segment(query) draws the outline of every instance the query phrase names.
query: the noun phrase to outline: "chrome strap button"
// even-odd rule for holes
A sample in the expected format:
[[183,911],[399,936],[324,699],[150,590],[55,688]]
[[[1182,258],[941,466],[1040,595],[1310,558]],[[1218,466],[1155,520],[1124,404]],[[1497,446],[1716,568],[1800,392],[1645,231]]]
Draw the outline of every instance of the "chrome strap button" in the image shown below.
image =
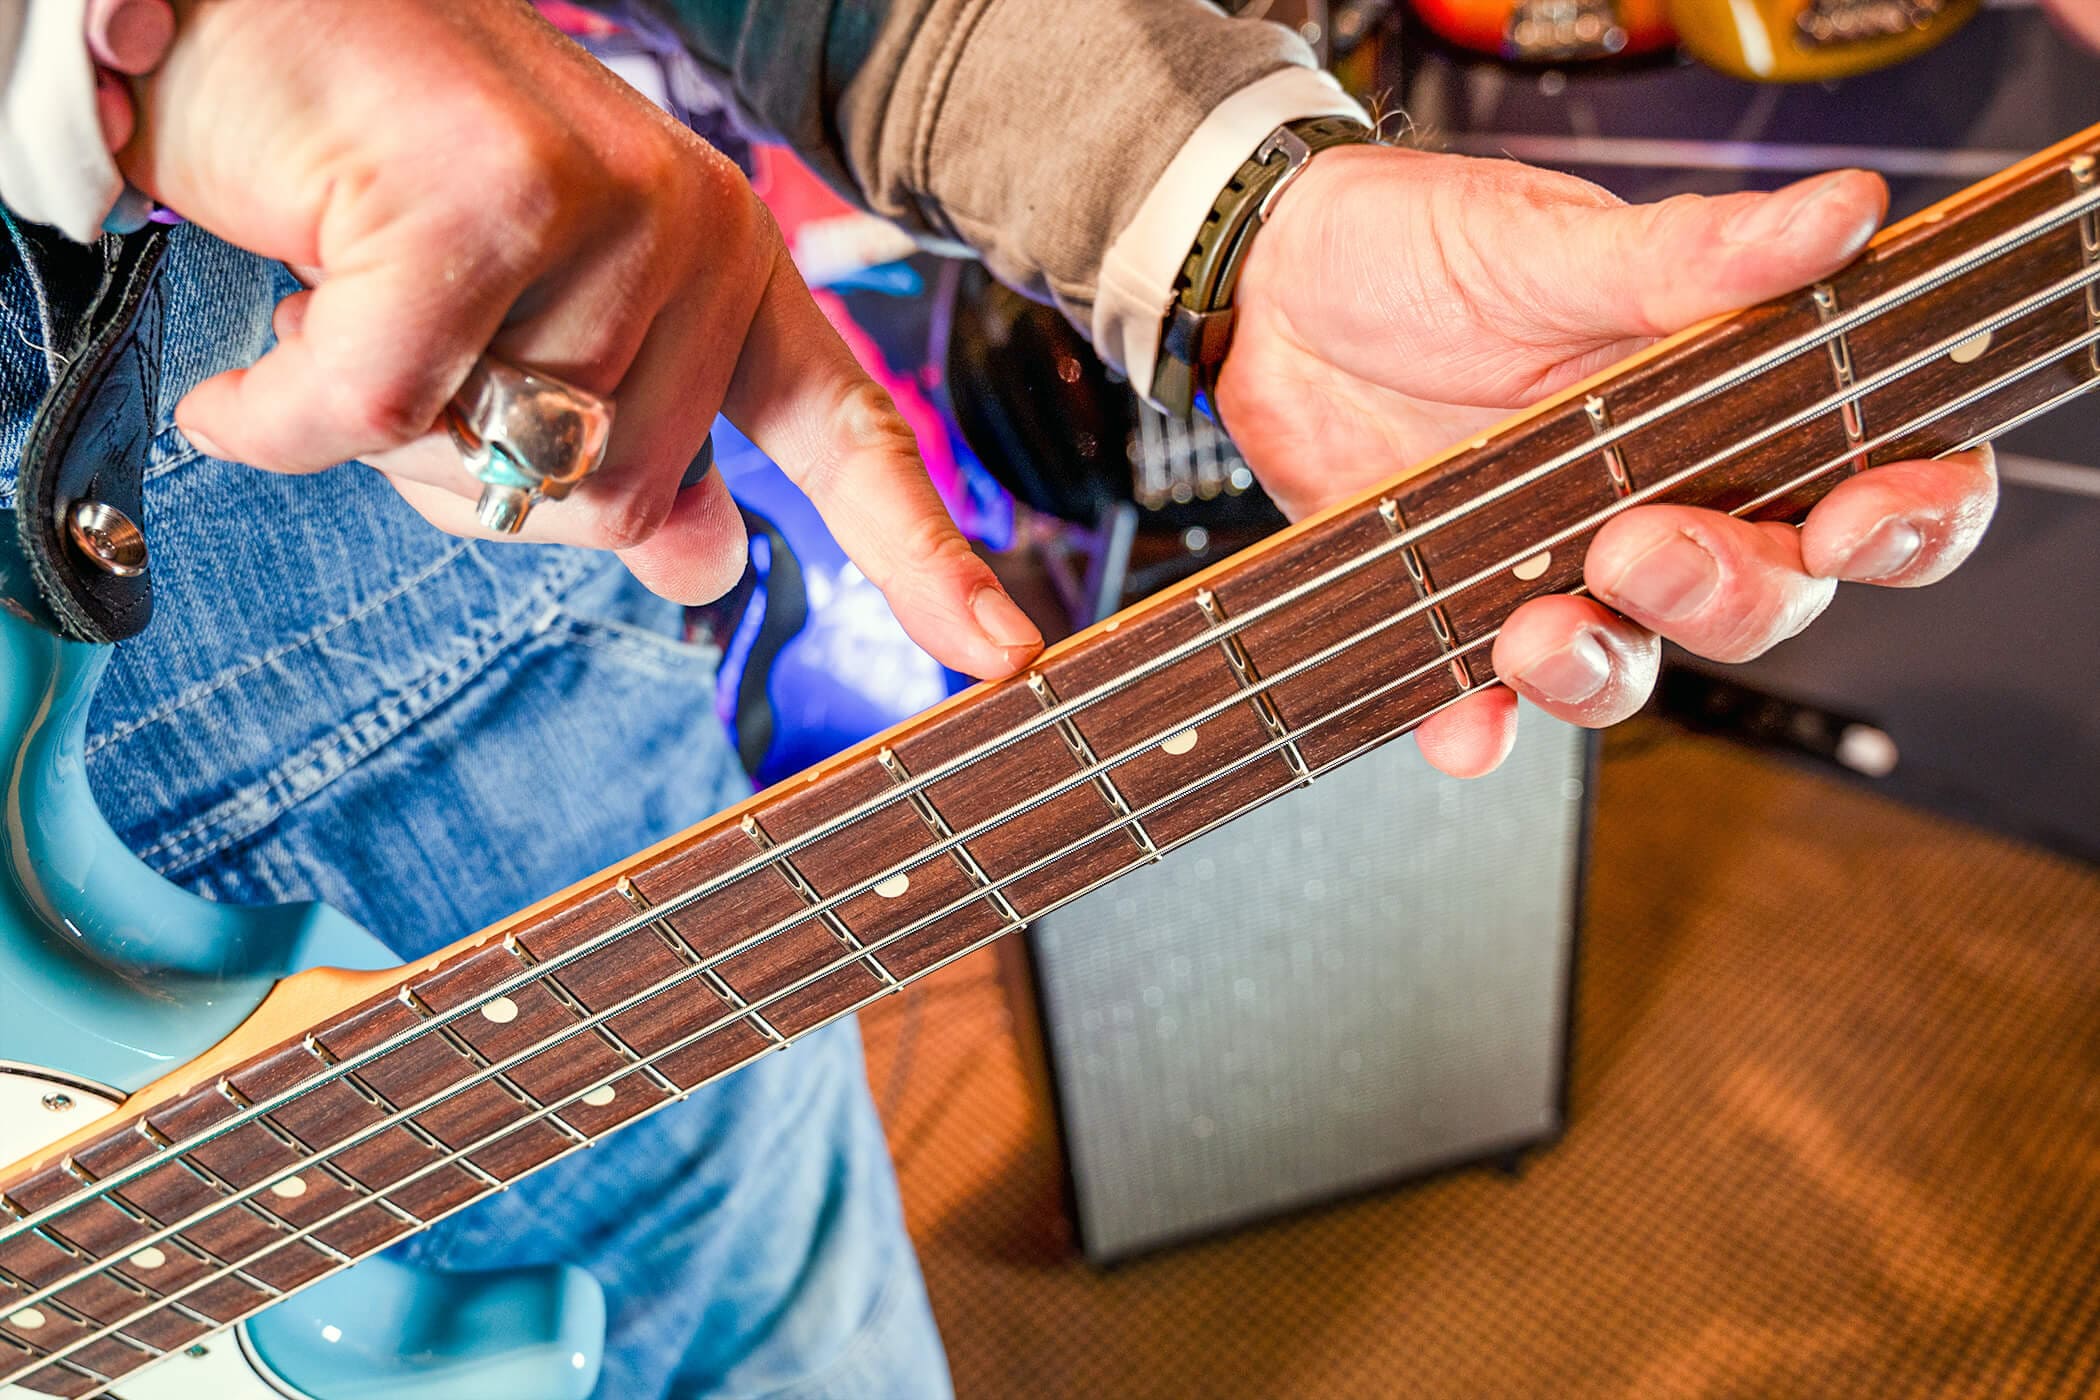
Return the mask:
[[445,411],[444,420],[470,474],[482,484],[476,515],[483,527],[504,534],[518,533],[536,502],[562,499],[603,462],[613,416],[612,402],[550,376],[485,356],[479,359]]

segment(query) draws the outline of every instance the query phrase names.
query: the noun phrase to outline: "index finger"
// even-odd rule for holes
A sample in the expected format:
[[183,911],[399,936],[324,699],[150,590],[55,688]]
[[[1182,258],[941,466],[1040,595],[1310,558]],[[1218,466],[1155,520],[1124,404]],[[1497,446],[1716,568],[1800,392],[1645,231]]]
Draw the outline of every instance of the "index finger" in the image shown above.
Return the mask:
[[913,433],[885,391],[868,376],[812,299],[781,245],[776,245],[774,265],[723,406],[729,418],[807,494],[848,556],[883,593],[912,639],[947,666],[984,678],[1005,676],[1025,665],[1042,646],[1041,635],[956,528],[922,464]]

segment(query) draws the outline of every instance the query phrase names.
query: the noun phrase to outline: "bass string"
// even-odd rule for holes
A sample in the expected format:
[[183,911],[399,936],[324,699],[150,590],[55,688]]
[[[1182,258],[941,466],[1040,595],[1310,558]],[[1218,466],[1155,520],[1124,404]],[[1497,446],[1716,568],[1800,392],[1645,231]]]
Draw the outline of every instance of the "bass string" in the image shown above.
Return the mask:
[[[372,1205],[373,1200],[462,1159],[601,1088],[610,1086],[712,1035],[764,1012],[768,1006],[809,986],[922,929],[955,911],[1031,874],[1089,842],[1123,829],[1159,808],[1189,796],[1230,773],[1271,754],[1396,687],[1442,666],[1448,658],[1442,656],[1421,671],[1391,680],[1371,695],[1356,697],[1344,705],[1242,756],[1226,769],[1205,776],[1112,823],[1083,835],[1059,852],[1053,853],[952,905],[928,915],[913,924],[866,945],[858,952],[846,954],[754,1003],[640,1059],[599,1080],[571,1091],[567,1096],[466,1146],[448,1152],[445,1156],[371,1196],[353,1202],[291,1235],[287,1235],[216,1274],[209,1274],[173,1294],[161,1298],[124,1319],[108,1324],[96,1334],[76,1340],[65,1349],[40,1359],[31,1367],[0,1380],[12,1380],[57,1361],[95,1340],[110,1336],[153,1312],[179,1301],[190,1292],[221,1280],[349,1214]],[[1406,732],[1468,696],[1497,683],[1490,681],[1459,692],[1396,728],[1320,765],[1307,778],[1320,775],[1380,742]],[[1302,784],[1294,779],[1251,803],[1245,804],[1160,847],[1163,854]],[[1852,462],[1861,451],[1871,451],[1877,444],[1850,447],[1846,453],[1816,466],[1768,495],[1771,500],[1780,497]],[[1010,924],[994,931],[898,981],[899,986],[915,981],[949,962],[1014,930]],[[1050,904],[1030,917],[1039,917],[1152,860],[1142,856]],[[882,992],[863,998],[787,1038],[790,1044],[836,1019],[855,1012],[890,992],[886,987]],[[1909,433],[1960,409],[1960,402],[1945,405],[1887,432],[1885,439]],[[2100,380],[2086,380],[2040,404],[2021,412],[2020,420],[2051,408],[2095,386]],[[2040,365],[2100,341],[2098,330],[2040,359]],[[542,1043],[533,1053],[556,1047],[587,1029],[581,1023]],[[622,1123],[621,1127],[684,1097],[683,1093],[663,1100]],[[238,1204],[234,1198],[227,1198],[199,1217],[204,1218]],[[322,1161],[343,1149],[340,1145],[309,1158],[306,1165]],[[2009,385],[1997,382],[1973,394],[1977,398],[2000,391]],[[121,1261],[112,1260],[72,1281],[88,1278]],[[445,1215],[483,1198],[478,1194],[445,1211]],[[1746,514],[1761,502],[1752,502],[1736,508],[1735,514]],[[1978,441],[2004,429],[2002,424],[1976,436]],[[587,1144],[579,1143],[548,1160],[555,1160]],[[193,1222],[169,1229],[169,1235],[191,1227]],[[1490,640],[1485,636],[1468,645],[1476,647]],[[423,1228],[443,1218],[442,1214],[424,1223]],[[2038,372],[2029,368],[2020,377]],[[397,1115],[396,1122],[412,1113]],[[668,981],[656,991],[668,989]],[[58,1284],[55,1291],[71,1284]],[[733,1066],[717,1073],[727,1073]]]
[[[563,1036],[529,1046],[465,1079],[448,1086],[422,1100],[399,1109],[393,1119],[382,1119],[343,1141],[332,1144],[321,1153],[300,1163],[294,1169],[301,1169],[332,1154],[338,1154],[383,1131],[396,1122],[422,1112],[462,1092],[510,1070],[571,1034],[589,1031],[660,993],[711,970],[725,960],[760,943],[809,917],[810,911],[801,911],[792,919],[759,932],[719,952],[700,964],[682,969],[657,984],[644,988],[588,1017],[581,1022],[564,1027]],[[1406,610],[1398,617],[1388,618],[1335,645],[1335,651],[1369,637],[1439,600],[1433,597],[1414,609]],[[1967,398],[1942,407],[1941,413],[1955,411],[1967,402],[1996,392],[2024,372],[2013,371],[1972,391]],[[1359,699],[1365,701],[1378,698],[1395,686],[1411,682],[1437,669],[1450,659],[1447,654]],[[898,933],[897,937],[908,935],[976,900],[980,896],[972,894],[933,913]],[[975,837],[1001,818],[995,818],[956,835],[926,854],[931,859]],[[1069,791],[1083,784],[1097,773],[1105,771],[1122,759],[1112,758],[1074,775],[1059,786],[1055,792]],[[1240,703],[1248,692],[1237,691],[1207,709],[1204,714],[1214,714]],[[1042,858],[1008,878],[1012,880],[1034,873],[1065,852],[1057,851],[1048,858]],[[1171,794],[1136,814],[1134,819],[1141,819],[1162,805],[1185,795],[1191,788]],[[1457,654],[1464,654],[1491,643],[1496,632],[1472,640]],[[1873,450],[1895,435],[1909,429],[1908,425],[1866,444],[1863,450]],[[2079,348],[2084,342],[2074,342],[2033,363],[2041,363]],[[1650,487],[1651,494],[1658,494],[1676,483],[1667,479]],[[1704,464],[1695,463],[1678,474],[1680,478],[1688,478],[1703,468]],[[1579,534],[1595,521],[1587,521],[1569,527],[1570,532]],[[234,1204],[261,1189],[257,1187],[230,1199]],[[1272,684],[1289,678],[1289,674],[1280,672],[1267,681]],[[1190,723],[1202,721],[1200,715],[1195,721],[1185,718],[1177,722],[1177,727],[1187,727]],[[177,1222],[169,1230],[176,1231],[189,1227],[189,1222]],[[1630,499],[1614,508],[1626,508],[1640,502]],[[485,996],[470,1005],[477,1005],[486,1000]],[[1039,795],[1036,801],[1045,800],[1048,795]],[[817,906],[818,913],[830,905]],[[1163,730],[1155,739],[1171,731]],[[1453,591],[1465,585],[1452,585]],[[1547,544],[1560,542],[1556,537]],[[1079,845],[1093,837],[1084,837]],[[1319,658],[1308,658],[1308,663]]]
[[[473,1142],[454,1149],[386,1187],[357,1198],[292,1233],[281,1236],[240,1259],[223,1263],[218,1272],[205,1274],[178,1289],[156,1296],[153,1301],[126,1316],[101,1325],[98,1329],[38,1358],[33,1364],[0,1377],[0,1384],[10,1383],[54,1364],[74,1365],[87,1372],[85,1365],[69,1359],[78,1351],[98,1341],[114,1337],[133,1324],[165,1308],[177,1306],[191,1294],[253,1268],[267,1258],[358,1211],[374,1207],[377,1200],[483,1150],[498,1141],[575,1103],[584,1095],[638,1073],[685,1047],[755,1014],[762,1014],[767,1005],[798,988],[785,988],[739,1012],[735,1018],[719,1022],[644,1057],[593,1084],[582,1087],[556,1101]],[[1427,712],[1312,771],[1312,777],[1323,773],[1382,741],[1406,733],[1440,711],[1496,683],[1487,682],[1456,694]],[[1163,855],[1302,784],[1293,781],[1253,802],[1234,809],[1182,837],[1162,844],[1158,849]],[[1141,857],[1044,906],[1034,917],[1053,911],[1151,861],[1152,857]],[[929,966],[897,979],[897,988],[914,983],[949,962],[1014,930],[1019,925],[1007,925]],[[228,1197],[186,1224],[167,1227],[165,1232],[127,1245],[127,1254],[166,1238],[239,1204],[235,1197]],[[1196,782],[1180,792],[1163,797],[1150,807],[1080,839],[1075,846],[1124,828],[1158,806],[1198,790],[1206,782]],[[683,1099],[706,1083],[741,1066],[745,1061],[729,1067],[677,1095],[665,1097],[607,1132],[619,1130]],[[788,1045],[796,1042],[836,1020],[859,1011],[879,998],[871,997],[839,1010],[785,1038]],[[212,1335],[283,1300],[319,1279],[283,1291],[245,1312],[219,1323]],[[864,952],[821,970],[804,981],[812,981],[872,953],[916,930],[901,930],[879,942],[869,944]],[[423,1221],[409,1233],[420,1232],[487,1197],[487,1190],[470,1196]],[[531,1168],[534,1172],[586,1147],[606,1136],[602,1134],[569,1147]],[[1276,751],[1282,741],[1275,741],[1256,752],[1242,757],[1235,768]],[[103,1386],[90,1394],[97,1394],[120,1381],[90,1372]],[[111,1259],[87,1276],[121,1265],[122,1259]],[[1301,735],[1320,726],[1317,720],[1296,732]],[[383,1250],[404,1237],[394,1237],[376,1248]],[[548,1043],[549,1049],[570,1037],[564,1036]],[[317,1154],[308,1164],[325,1160],[326,1154]],[[970,902],[991,892],[983,889]],[[12,1303],[8,1306],[17,1309],[28,1304]],[[149,1345],[132,1341],[134,1346],[145,1347]],[[1019,872],[1008,879],[1024,878]],[[889,987],[880,995],[889,995]]]
[[[1413,608],[1405,610],[1398,616],[1387,620],[1342,641],[1330,649],[1330,656],[1376,632],[1404,620],[1437,603],[1444,597],[1474,585],[1482,578],[1498,573],[1513,560],[1505,560],[1502,564],[1482,571],[1478,575],[1454,585],[1436,596],[1423,600]],[[812,911],[803,911],[794,919],[765,930],[716,955],[711,959],[689,970],[694,976],[710,969],[719,962],[782,932],[809,917]],[[1000,821],[1010,819],[1017,809],[1012,809],[987,820],[978,827],[958,834],[945,843],[905,863],[907,867],[914,867],[938,856],[954,846],[975,838]],[[1728,453],[1728,449],[1703,463],[1696,463],[1673,477],[1654,484],[1645,496],[1638,496],[1620,503],[1615,509],[1627,508],[1664,491],[1704,469],[1713,462],[1723,460]],[[1163,730],[1161,734],[1095,766],[1093,771],[1082,773],[1067,781],[1058,791],[1068,790],[1079,785],[1099,771],[1103,771],[1135,753],[1144,751],[1150,744],[1168,732]],[[397,1119],[406,1118],[422,1112],[480,1081],[479,1079],[471,1079],[465,1082],[451,1086],[445,1090],[398,1112]],[[1209,709],[1206,714],[1220,713],[1239,703],[1255,691],[1291,678],[1290,672],[1280,672],[1252,690],[1235,692]],[[608,1008],[585,1026],[590,1025],[616,1015],[666,988],[654,986],[617,1005]],[[525,1049],[506,1061],[482,1072],[480,1078],[492,1077],[546,1048],[546,1044]],[[1987,318],[1987,323],[1995,323],[2024,314],[2027,308],[2023,305],[2017,305],[1993,318]],[[325,1156],[329,1152],[341,1152],[354,1145],[358,1139],[354,1138],[349,1141],[333,1144],[321,1155]],[[1970,394],[1971,399],[1994,391],[2003,386],[2001,382],[1996,381]],[[110,1179],[95,1183],[96,1194],[101,1194],[113,1189],[116,1183]],[[1947,338],[1948,342],[1958,341],[1976,333],[1978,326],[1970,326],[1958,335]],[[1484,637],[1475,639],[1466,649],[1467,651],[1491,641],[1494,633]],[[1563,534],[1579,534],[1595,521],[1579,523]],[[535,972],[542,975],[552,971],[556,965],[551,962],[535,967]],[[1328,657],[1309,658],[1297,669],[1301,673],[1311,665]],[[1853,395],[1871,391],[1872,384],[1853,385]],[[1030,802],[1021,805],[1021,809],[1035,805],[1041,801],[1048,800],[1053,793],[1042,795]],[[75,1202],[68,1200],[53,1207],[53,1213],[61,1213]],[[266,1117],[270,1109],[259,1104],[252,1118]],[[1884,437],[1857,450],[1871,450],[1893,435],[1884,435]],[[1203,723],[1203,716],[1198,716],[1195,720],[1183,720],[1177,728],[1187,728],[1193,723]],[[833,898],[831,904],[849,897],[856,891],[848,890]],[[1932,347],[1914,359],[1928,358],[1941,347]],[[222,1131],[229,1131],[241,1123],[237,1120],[223,1126]],[[2077,347],[2076,343],[2053,353],[2060,354]],[[879,875],[866,883],[871,885],[886,877]],[[1950,411],[1961,406],[1960,400],[1943,411]],[[953,909],[941,911],[929,918],[944,916]],[[374,1132],[382,1130],[387,1124],[383,1122],[374,1127]],[[651,913],[661,918],[663,905]],[[1559,542],[1559,536],[1544,543],[1548,546]],[[47,1291],[54,1292],[67,1285],[62,1283]],[[150,1159],[145,1165],[150,1168],[158,1159]],[[573,1032],[574,1028],[565,1028],[565,1035]],[[1600,513],[1599,520],[1611,512]],[[1530,552],[1536,553],[1537,545]],[[188,1226],[176,1226],[178,1230]],[[823,912],[821,907],[814,912]],[[478,1005],[479,1001],[468,1005]],[[1433,665],[1425,669],[1434,669]],[[528,977],[520,980],[532,980]]]
[[[1694,465],[1617,504],[1622,508],[1641,503],[1736,453],[1759,444],[1850,401],[1854,401],[1905,376],[1960,342],[2019,318],[2059,296],[2066,295],[2100,279],[2100,266],[2081,271],[1949,336],[1885,370],[1829,396],[1730,446]],[[1311,580],[1227,623],[1197,636],[1147,666],[1133,669],[1020,728],[927,772],[861,805],[870,811],[877,810],[973,760],[979,751],[992,752],[1039,729],[1041,721],[1053,719],[1066,707],[1075,707],[1116,687],[1154,673],[1172,663],[1178,653],[1193,654],[1256,620],[1263,610],[1305,596],[1330,576],[1337,576],[1451,524],[1479,506],[1478,498],[1393,538],[1358,559]],[[547,975],[630,932],[673,913],[709,892],[786,856],[806,844],[862,815],[856,807],[814,830],[782,844],[722,875],[669,897],[645,913],[633,917],[576,946],[534,965],[487,994],[493,996],[522,987]],[[472,1009],[476,1002],[432,1015],[431,1019],[409,1028],[397,1037],[342,1061],[326,1073],[254,1106],[250,1114],[237,1116],[195,1135],[195,1140],[176,1144],[170,1150],[179,1155],[259,1118],[303,1094],[355,1070],[381,1054],[445,1024]],[[975,838],[999,823],[1020,814],[1139,753],[1171,732],[1164,730],[1100,763],[1096,768],[1050,792],[987,819],[976,828],[911,857],[799,915],[793,922],[825,910],[874,886],[899,871],[906,871],[942,854],[953,845]],[[1377,631],[1403,622],[1496,574],[1512,560],[1451,585],[1372,629],[1347,637],[1328,649],[1227,698],[1193,720],[1182,722],[1181,729],[1228,709],[1244,698],[1295,677]],[[1941,285],[1983,261],[1980,251],[1932,273],[1914,280],[1878,301],[1864,303],[1849,314],[1863,321],[1869,314],[1884,314],[1902,301],[1923,294],[1932,285]],[[1,1242],[129,1179],[121,1172],[86,1191],[23,1218],[14,1225],[0,1231]],[[1996,240],[2014,247],[2046,230],[2040,216]],[[1571,461],[1585,460],[1612,437],[1603,434],[1562,456]],[[1556,458],[1498,489],[1505,494],[1527,479],[1541,479],[1546,472],[1564,464]],[[767,930],[719,956],[731,956],[793,925],[789,922]],[[1745,366],[1724,378],[1735,384],[1753,377],[1753,370]],[[1642,418],[1633,418],[1615,431],[1633,432],[1642,425]],[[135,1175],[157,1164],[151,1158],[130,1171]],[[1645,416],[1660,419],[1671,404],[1665,404]],[[1810,346],[1821,341],[1816,335],[1796,337]],[[1835,319],[1822,329],[1825,336],[1841,323]],[[1533,547],[1531,553],[1559,541],[1555,540]],[[408,1112],[420,1112],[430,1105],[421,1103]],[[1682,397],[1687,399],[1706,391],[1696,390]],[[1577,535],[1589,526],[1573,527]],[[1908,293],[1898,300],[1897,293]],[[1779,352],[1768,352],[1767,359]]]
[[[690,889],[667,897],[654,911],[660,918],[888,807],[911,798],[975,762],[1047,730],[1124,689],[1209,648],[1303,598],[1463,520],[1558,471],[1588,459],[1605,448],[1770,371],[2031,242],[2100,207],[2100,189],[2060,204],[1953,260],[1838,315],[1727,372],[1607,429],[1488,491],[1448,509],[1194,637],[1171,646],[1141,666],[1131,668],[843,812]],[[2100,267],[2086,269],[2025,300],[2031,304],[2001,314],[2013,320],[2036,304],[2100,280]],[[1863,382],[1822,401],[1821,412],[1884,386],[1900,374]],[[624,928],[606,931],[608,939],[650,922],[639,917]],[[1930,356],[1906,361],[1905,374]]]

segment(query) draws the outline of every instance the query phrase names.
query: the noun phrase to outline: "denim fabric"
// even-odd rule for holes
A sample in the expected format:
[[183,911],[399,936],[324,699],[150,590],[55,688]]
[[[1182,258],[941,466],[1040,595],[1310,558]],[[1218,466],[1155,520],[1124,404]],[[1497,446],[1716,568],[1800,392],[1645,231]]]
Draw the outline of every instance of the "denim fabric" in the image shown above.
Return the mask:
[[[542,547],[469,544],[431,530],[372,471],[352,463],[306,479],[271,475],[199,455],[171,425],[174,402],[203,376],[252,359],[267,345],[270,310],[294,285],[284,273],[185,227],[175,232],[166,268],[169,314],[160,426],[145,501],[156,583],[156,619],[145,635],[119,648],[90,720],[89,776],[118,834],[163,875],[212,898],[240,903],[323,898],[362,922],[409,959],[433,950],[677,830],[750,790],[713,712],[714,650],[681,641],[681,613],[638,588],[609,556]],[[706,1396],[945,1397],[948,1379],[862,1068],[856,1029],[847,1022],[737,1074],[403,1246],[416,1262],[470,1269],[562,1259],[590,1267],[609,1289],[613,1329],[601,1394],[611,1400]],[[0,499],[10,498],[22,428],[45,381],[36,290],[10,248],[0,250]]]

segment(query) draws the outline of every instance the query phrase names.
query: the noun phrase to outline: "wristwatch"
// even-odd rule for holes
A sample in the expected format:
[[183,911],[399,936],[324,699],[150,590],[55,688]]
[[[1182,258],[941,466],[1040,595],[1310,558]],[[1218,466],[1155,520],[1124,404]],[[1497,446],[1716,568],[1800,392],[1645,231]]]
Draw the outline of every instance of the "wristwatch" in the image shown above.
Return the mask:
[[1336,145],[1377,143],[1374,130],[1352,116],[1325,116],[1291,121],[1276,128],[1241,166],[1216,198],[1176,281],[1174,299],[1165,327],[1150,397],[1169,411],[1186,418],[1193,412],[1199,392],[1215,419],[1217,406],[1210,401],[1218,372],[1230,346],[1234,320],[1233,297],[1240,271],[1254,238],[1280,196],[1316,152]]

